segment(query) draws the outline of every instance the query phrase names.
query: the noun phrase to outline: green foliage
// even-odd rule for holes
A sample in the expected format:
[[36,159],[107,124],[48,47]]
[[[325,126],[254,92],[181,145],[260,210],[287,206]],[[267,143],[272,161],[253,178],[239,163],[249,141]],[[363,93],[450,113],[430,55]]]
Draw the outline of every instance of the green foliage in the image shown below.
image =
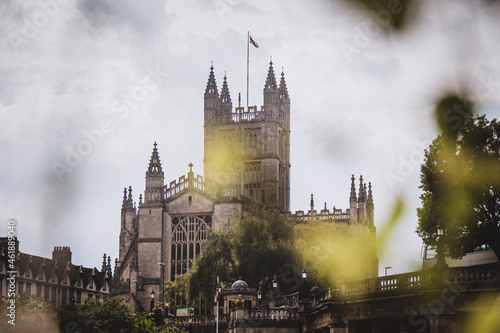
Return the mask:
[[127,332],[137,333],[144,332],[161,333],[174,332],[175,328],[171,325],[159,325],[151,318],[142,313],[135,315],[130,314],[127,307],[123,302],[123,298],[102,298],[99,300],[92,298],[86,299],[84,303],[78,305],[61,307],[58,311],[57,317],[58,317],[61,332],[78,332],[82,333],[89,332]]
[[6,333],[13,332],[31,332],[35,331],[44,332],[57,332],[57,322],[56,311],[54,307],[42,298],[34,296],[28,296],[22,295],[12,298],[15,302],[15,326],[8,323],[10,311],[7,307],[11,304],[11,298],[0,297],[0,323],[1,331]]
[[401,31],[408,26],[412,18],[416,12],[416,8],[415,1],[411,0],[401,0],[397,1],[391,0],[344,0],[350,5],[355,5],[363,9],[370,18],[375,20],[382,27],[392,28],[395,31]]
[[[213,230],[209,229],[208,236],[208,241],[202,245],[202,250],[194,265],[186,275],[187,298],[191,300],[195,300],[201,297],[206,300],[210,300],[214,298],[216,276],[219,276],[221,281],[233,281],[236,275],[236,259],[234,256],[234,246],[235,236],[234,231],[230,230],[225,231],[219,230]],[[176,285],[177,281],[178,277],[176,277]]]
[[[235,231],[234,248],[237,261],[237,273],[252,287],[256,288],[260,285],[263,293],[265,294],[271,289],[273,276],[281,279],[292,274],[292,266],[295,262],[293,247],[293,228],[286,217],[277,209],[271,209],[256,205],[252,205],[245,210],[242,218],[236,226]],[[279,281],[281,292],[286,293],[288,292],[286,284]]]
[[225,228],[228,230],[214,230],[209,233],[209,240],[203,244],[201,255],[187,274],[187,281],[189,292],[189,299],[194,300],[200,297],[210,301],[214,296],[216,276],[220,277],[222,287],[228,286],[241,276],[253,289],[261,287],[264,294],[270,290],[273,277],[291,273],[291,267],[294,261],[292,246],[292,227],[288,222],[285,216],[276,209],[268,208],[258,205],[253,205],[246,208],[241,220],[236,223],[235,229]]
[[426,244],[437,245],[437,228],[444,229],[445,250],[452,258],[458,258],[473,250],[475,246],[487,243],[500,259],[500,123],[495,119],[489,121],[483,116],[469,116],[463,123],[457,131],[447,135],[439,135],[425,152],[425,159],[421,169],[422,207],[417,210],[419,222],[417,232]]

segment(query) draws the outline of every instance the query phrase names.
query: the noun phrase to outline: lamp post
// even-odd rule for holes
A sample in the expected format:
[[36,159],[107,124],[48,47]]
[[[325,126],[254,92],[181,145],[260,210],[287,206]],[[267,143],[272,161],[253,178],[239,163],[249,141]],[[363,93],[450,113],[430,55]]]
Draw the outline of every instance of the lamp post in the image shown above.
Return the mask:
[[260,308],[260,306],[262,298],[262,292],[260,288],[259,289],[257,292],[257,307]]
[[167,298],[165,301],[165,315],[168,315],[169,313],[169,302]]
[[437,260],[436,267],[441,268],[446,266],[443,245],[443,240],[442,238],[444,233],[443,229],[439,228],[437,230],[438,237],[437,240]]
[[160,294],[159,295],[159,300],[160,304],[162,304],[164,300],[163,290],[164,286],[164,269],[165,263],[161,262],[159,262],[160,268],[161,284],[159,290]]
[[305,298],[305,286],[307,278],[307,273],[305,269],[303,269],[301,273],[302,283],[302,298]]
[[152,290],[150,295],[151,295],[150,309],[150,313],[152,313],[153,312],[154,304],[155,293],[154,290]]
[[277,289],[278,282],[277,284],[277,282],[274,278],[272,281],[272,285],[273,289]]
[[385,276],[387,276],[387,273],[388,269],[392,269],[392,267],[388,266],[386,266],[385,269]]

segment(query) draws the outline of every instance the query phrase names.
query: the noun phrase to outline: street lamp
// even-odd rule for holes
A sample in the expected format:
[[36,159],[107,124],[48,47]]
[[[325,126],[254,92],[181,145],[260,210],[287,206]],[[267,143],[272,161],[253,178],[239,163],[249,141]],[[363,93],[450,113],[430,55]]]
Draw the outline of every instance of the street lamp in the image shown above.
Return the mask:
[[273,278],[272,285],[273,289],[276,289],[278,285],[277,281],[274,279]]
[[436,266],[439,267],[445,267],[446,265],[444,254],[443,246],[443,242],[442,238],[444,234],[444,233],[443,229],[439,228],[437,230],[438,239],[437,237],[437,262]]
[[257,298],[259,302],[262,298],[262,291],[259,289],[257,292]]
[[305,269],[303,269],[301,273],[302,281],[302,293],[301,293],[303,298],[305,298],[305,293],[304,295],[305,290],[305,286],[307,278],[307,273]]
[[155,293],[154,290],[152,290],[150,295],[151,295],[150,311],[151,313],[153,312],[154,304]]
[[387,276],[387,273],[388,269],[392,269],[392,267],[388,266],[386,266],[385,269],[385,276]]
[[164,286],[164,269],[165,263],[161,262],[157,263],[160,265],[160,272],[161,284],[159,289],[160,295],[159,294],[159,299],[160,305],[164,300],[163,290]]
[[166,300],[165,301],[165,313],[166,315],[169,314],[169,303],[168,299]]

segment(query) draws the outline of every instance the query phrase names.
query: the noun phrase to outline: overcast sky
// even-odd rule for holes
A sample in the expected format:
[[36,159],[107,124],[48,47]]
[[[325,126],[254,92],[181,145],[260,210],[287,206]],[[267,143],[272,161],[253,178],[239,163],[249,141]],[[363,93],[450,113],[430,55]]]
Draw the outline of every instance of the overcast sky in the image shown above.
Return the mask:
[[194,163],[194,173],[203,174],[203,96],[212,60],[219,89],[225,72],[234,106],[241,91],[244,105],[246,97],[246,43],[248,30],[260,47],[250,49],[250,105],[263,105],[262,92],[271,55],[277,76],[284,69],[291,101],[291,210],[308,210],[310,194],[314,193],[316,208],[348,208],[351,173],[373,184],[376,227],[382,229],[396,196],[401,195],[406,204],[404,216],[385,249],[379,253],[381,273],[387,265],[396,273],[420,268],[421,241],[415,233],[417,222],[416,209],[420,204],[419,167],[423,159],[423,151],[437,134],[432,115],[433,103],[447,92],[466,90],[478,104],[478,110],[492,118],[500,116],[500,29],[498,5],[488,1],[416,1],[420,6],[409,29],[401,33],[385,32],[374,17],[361,12],[342,1],[197,0],[151,1],[82,0],[74,1],[41,0],[35,1],[3,1],[0,6],[0,222],[0,235],[6,235],[8,218],[16,218],[21,251],[50,258],[54,246],[71,246],[74,263],[100,268],[103,252],[117,258],[123,188],[132,185],[135,201],[144,190],[144,175],[156,140],[167,183],[187,173],[189,162]]

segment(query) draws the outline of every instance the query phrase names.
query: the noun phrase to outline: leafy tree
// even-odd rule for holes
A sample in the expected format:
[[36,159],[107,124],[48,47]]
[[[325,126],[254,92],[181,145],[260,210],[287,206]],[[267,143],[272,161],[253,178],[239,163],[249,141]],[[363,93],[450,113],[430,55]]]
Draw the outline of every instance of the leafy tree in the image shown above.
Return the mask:
[[275,276],[278,280],[281,292],[286,293],[290,291],[291,284],[283,283],[292,278],[294,274],[293,269],[293,265],[296,261],[294,256],[293,245],[293,227],[288,220],[279,210],[272,208],[268,208],[258,205],[252,205],[246,209],[241,220],[236,224],[235,231],[234,247],[237,260],[237,272],[239,277],[243,277],[248,284],[254,288],[261,287],[263,294],[266,294],[272,287],[272,281]]
[[78,332],[82,333],[89,332],[127,332],[138,333],[142,332],[163,333],[173,332],[177,330],[170,324],[163,324],[159,325],[150,317],[146,317],[144,313],[140,313],[136,315],[130,314],[128,308],[123,302],[122,298],[117,297],[115,298],[102,298],[99,300],[92,298],[86,299],[84,303],[73,306],[67,306],[59,308],[57,316],[59,321],[60,330],[64,332]]
[[500,123],[495,119],[489,121],[483,116],[466,116],[462,126],[455,126],[456,131],[452,134],[439,135],[425,152],[425,159],[421,169],[422,207],[417,210],[419,222],[417,232],[426,244],[437,245],[437,228],[443,229],[445,250],[451,257],[458,258],[472,251],[475,247],[487,243],[500,259]]
[[233,230],[213,230],[209,229],[208,234],[208,241],[202,245],[202,250],[193,267],[186,274],[186,287],[187,291],[186,296],[191,300],[195,300],[201,298],[208,300],[213,299],[215,290],[216,277],[219,276],[221,281],[230,281],[235,279],[236,274],[236,259],[234,256],[234,243],[235,235]]
[[[209,233],[209,240],[203,245],[201,254],[194,265],[187,274],[187,279],[190,300],[194,300],[200,297],[210,301],[214,296],[216,276],[220,276],[221,286],[228,285],[241,277],[253,288],[261,288],[265,295],[271,288],[271,282],[274,277],[283,278],[293,275],[292,266],[294,259],[292,248],[293,227],[289,223],[285,216],[276,209],[255,204],[245,208],[242,218],[237,223],[234,229],[227,227],[223,230],[214,230]],[[282,292],[287,292],[286,286],[282,286]]]

